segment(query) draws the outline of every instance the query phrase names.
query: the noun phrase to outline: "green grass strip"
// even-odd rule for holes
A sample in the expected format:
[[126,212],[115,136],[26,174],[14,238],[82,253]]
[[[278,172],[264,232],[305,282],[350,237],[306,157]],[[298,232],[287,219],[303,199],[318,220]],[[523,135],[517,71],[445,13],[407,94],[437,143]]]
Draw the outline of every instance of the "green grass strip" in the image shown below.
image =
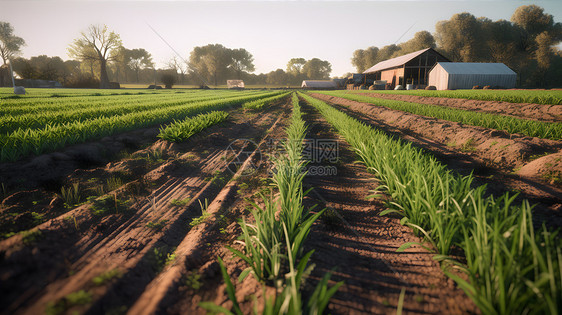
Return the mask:
[[269,104],[277,100],[281,99],[285,97],[290,93],[288,92],[286,93],[285,93],[267,98],[249,102],[243,104],[242,106],[244,109],[256,111],[261,110],[264,106]]
[[[407,243],[400,247],[399,252],[415,244],[439,252],[434,258],[443,262],[445,273],[457,282],[484,314],[557,314],[562,305],[562,240],[544,227],[537,234],[532,223],[531,205],[526,201],[519,206],[513,205],[515,196],[507,193],[497,198],[487,195],[485,186],[473,187],[473,176],[461,176],[453,173],[431,156],[403,141],[388,136],[330,106],[324,102],[307,95],[301,96],[317,109],[337,130],[356,151],[363,163],[383,183],[375,190],[373,198],[382,192],[390,196],[392,200],[387,204],[388,208],[381,215],[392,213],[402,216],[401,223],[411,228],[428,243]],[[454,246],[462,249],[466,259],[466,265],[452,259],[448,254]],[[451,272],[451,266],[468,275],[468,281]]]
[[438,91],[434,90],[412,90],[390,91],[382,90],[372,91],[364,90],[360,92],[390,94],[409,95],[429,97],[435,97],[454,98],[478,100],[493,101],[500,101],[514,103],[528,103],[548,105],[562,105],[562,91],[556,90],[543,91],[539,90],[442,90]]
[[176,106],[139,112],[135,112],[118,116],[104,117],[82,121],[76,121],[58,125],[48,125],[42,129],[19,129],[7,136],[0,136],[0,162],[14,161],[32,154],[36,155],[56,150],[71,144],[82,143],[89,140],[97,139],[117,133],[168,122],[177,119],[183,119],[189,116],[215,110],[221,110],[231,106],[239,105],[245,102],[270,96],[275,93],[265,93],[256,95],[243,96],[233,99],[205,101],[182,104]]
[[[25,113],[1,115],[0,120],[0,134],[8,134],[18,129],[38,129],[46,126],[67,123],[74,121],[91,119],[121,115],[134,112],[138,112],[190,103],[204,101],[233,99],[240,97],[240,93],[234,94],[211,94],[197,94],[197,95],[166,97],[167,96],[152,97],[148,99],[144,97],[137,97],[133,99],[115,99],[110,102],[107,99],[101,102],[91,103],[83,102],[79,99],[75,99],[78,105],[73,105],[66,103],[59,103],[52,106],[57,111],[34,109]],[[254,95],[252,93],[243,95]]]
[[509,133],[519,133],[527,136],[547,139],[558,140],[562,140],[562,123],[556,123],[542,122],[486,113],[469,111],[441,106],[382,99],[361,95],[339,91],[323,91],[318,93],[339,97],[355,101],[368,103],[414,114],[481,127],[499,130],[503,130]]
[[195,134],[209,127],[224,121],[229,117],[228,113],[221,111],[214,111],[205,114],[201,114],[181,121],[176,121],[164,127],[161,127],[158,136],[159,138],[173,142],[181,142],[186,140]]

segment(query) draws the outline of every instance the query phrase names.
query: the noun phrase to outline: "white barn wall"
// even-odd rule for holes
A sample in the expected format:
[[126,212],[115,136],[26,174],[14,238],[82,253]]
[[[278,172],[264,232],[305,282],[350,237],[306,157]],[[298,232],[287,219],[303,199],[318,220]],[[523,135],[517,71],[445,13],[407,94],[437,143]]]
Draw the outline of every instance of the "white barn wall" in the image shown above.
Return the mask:
[[438,64],[437,63],[431,71],[430,70],[428,81],[428,85],[433,86],[435,86],[437,90],[446,90],[448,87],[448,78],[449,80],[448,73]]
[[516,76],[508,75],[489,75],[467,74],[449,74],[449,84],[448,89],[470,89],[474,86],[478,85],[482,87],[487,85],[494,86],[499,86],[505,88],[511,88],[515,87],[516,81]]
[[499,63],[445,63],[437,63],[430,71],[428,80],[429,84],[435,86],[437,90],[458,89],[471,89],[474,85],[484,86],[488,85],[493,86],[500,86],[504,88],[513,88],[516,84],[516,73],[503,64]]

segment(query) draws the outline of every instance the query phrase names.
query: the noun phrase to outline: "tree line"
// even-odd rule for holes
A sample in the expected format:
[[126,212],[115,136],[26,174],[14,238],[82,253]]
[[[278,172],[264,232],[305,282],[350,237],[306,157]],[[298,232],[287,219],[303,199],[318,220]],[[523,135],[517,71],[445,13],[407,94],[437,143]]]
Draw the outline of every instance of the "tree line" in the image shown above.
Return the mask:
[[517,8],[509,21],[503,20],[493,21],[484,17],[477,18],[468,12],[453,15],[449,20],[437,22],[434,34],[424,31],[416,33],[412,39],[397,45],[388,45],[381,48],[371,47],[354,51],[351,61],[359,73],[372,66],[381,61],[430,47],[435,49],[454,62],[495,62],[504,63],[518,74],[519,85],[523,87],[541,87],[560,86],[562,75],[562,50],[554,47],[562,41],[562,24],[555,22],[553,16],[544,12],[544,8],[534,5],[525,5]]
[[105,25],[92,25],[68,46],[68,55],[73,59],[64,61],[59,56],[51,57],[42,55],[29,58],[17,57],[25,43],[23,39],[14,35],[12,26],[6,22],[0,22],[0,53],[5,65],[10,58],[15,72],[23,79],[38,79],[59,81],[66,87],[97,87],[106,88],[111,87],[110,82],[133,83],[164,83],[168,86],[175,84],[201,85],[224,85],[228,79],[242,79],[248,84],[300,85],[302,79],[329,79],[331,68],[330,62],[316,58],[308,60],[301,58],[294,58],[289,61],[286,73],[282,68],[265,74],[254,74],[255,68],[253,55],[244,48],[231,49],[219,44],[212,44],[193,48],[187,60],[177,56],[170,58],[164,69],[156,69],[150,53],[142,48],[129,49],[123,46],[120,36]]
[[[244,48],[229,48],[219,44],[211,44],[194,48],[186,59],[176,55],[168,60],[164,69],[156,69],[150,53],[142,48],[131,49],[124,47],[119,35],[104,25],[92,25],[68,46],[68,55],[73,59],[64,61],[59,57],[37,56],[27,59],[18,56],[26,42],[14,34],[14,30],[8,22],[0,22],[0,55],[5,65],[9,58],[17,75],[25,79],[37,79],[56,80],[69,87],[110,87],[109,81],[125,83],[142,83],[165,82],[167,86],[175,83],[193,85],[224,85],[228,79],[242,79],[249,85],[300,85],[302,80],[311,79],[321,80],[330,78],[331,64],[327,61],[316,58],[309,59],[293,58],[289,60],[285,69],[277,69],[268,73],[256,74],[253,55]],[[434,35],[427,31],[417,32],[413,38],[403,43],[355,50],[350,60],[359,73],[381,61],[426,48],[434,48],[452,61],[459,62],[503,62],[518,74],[519,85],[525,87],[540,87],[559,86],[562,75],[562,51],[554,46],[562,41],[562,24],[555,22],[553,16],[544,12],[544,8],[534,5],[525,5],[517,8],[509,21],[503,20],[493,21],[485,17],[477,18],[469,13],[454,14],[449,20],[437,22]]]

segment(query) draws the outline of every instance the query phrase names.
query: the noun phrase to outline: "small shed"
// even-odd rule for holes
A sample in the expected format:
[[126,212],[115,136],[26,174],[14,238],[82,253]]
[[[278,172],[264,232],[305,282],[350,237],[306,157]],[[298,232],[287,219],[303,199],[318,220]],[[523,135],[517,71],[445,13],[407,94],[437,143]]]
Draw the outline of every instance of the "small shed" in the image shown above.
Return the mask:
[[429,85],[435,86],[437,90],[458,89],[471,89],[475,86],[492,86],[504,88],[514,88],[516,84],[517,74],[503,63],[473,63],[451,62],[439,62],[429,71]]
[[245,88],[244,81],[242,80],[227,80],[227,87],[230,89],[243,89]]
[[337,89],[338,87],[336,83],[334,81],[330,80],[304,80],[301,85],[301,88],[310,89],[326,90],[331,89]]

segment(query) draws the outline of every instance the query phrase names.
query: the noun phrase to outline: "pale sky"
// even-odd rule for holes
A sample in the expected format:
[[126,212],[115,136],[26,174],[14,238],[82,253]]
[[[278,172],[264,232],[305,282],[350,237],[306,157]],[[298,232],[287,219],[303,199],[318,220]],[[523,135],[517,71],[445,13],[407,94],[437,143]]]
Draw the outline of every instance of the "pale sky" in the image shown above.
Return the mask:
[[214,43],[219,43],[230,48],[244,48],[253,54],[257,73],[265,73],[280,68],[285,70],[288,60],[294,57],[317,58],[329,61],[332,65],[332,77],[355,71],[350,60],[354,50],[371,46],[382,46],[408,40],[417,32],[423,30],[434,32],[436,23],[441,20],[449,20],[454,13],[469,12],[478,17],[484,16],[494,20],[509,19],[519,5],[536,4],[544,8],[546,13],[553,15],[556,22],[562,22],[562,0],[530,1],[516,0],[462,1],[241,1],[98,1],[77,0],[73,1],[47,0],[24,1],[0,0],[0,21],[7,21],[15,28],[15,34],[25,39],[27,45],[23,49],[23,57],[29,57],[43,54],[68,59],[66,47],[84,30],[91,24],[105,24],[112,30],[120,34],[124,46],[128,48],[144,48],[151,53],[158,67],[162,67],[175,53],[148,27],[147,22],[187,60],[193,47]]

